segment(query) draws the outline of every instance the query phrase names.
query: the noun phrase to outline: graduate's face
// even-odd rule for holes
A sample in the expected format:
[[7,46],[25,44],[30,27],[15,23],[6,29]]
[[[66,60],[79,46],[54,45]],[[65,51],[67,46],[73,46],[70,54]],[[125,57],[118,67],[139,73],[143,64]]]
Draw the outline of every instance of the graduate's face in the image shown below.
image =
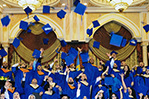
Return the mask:
[[86,95],[85,97],[84,95],[83,99],[87,99]]
[[93,64],[94,64],[94,59],[92,58],[90,58],[90,63]]
[[103,96],[103,93],[100,92],[98,96],[100,98],[104,97]]
[[116,95],[114,94],[112,94],[112,99],[117,99]]
[[49,76],[47,81],[50,83],[53,82],[53,79],[50,77]]
[[58,63],[55,65],[56,70],[57,69],[60,69],[60,67]]
[[5,94],[1,94],[0,99],[5,99]]
[[73,78],[71,77],[68,78],[68,83],[71,84],[75,83],[74,82]]
[[142,62],[139,63],[140,67],[144,67],[144,63]]
[[10,87],[8,88],[12,88],[12,84],[10,82],[8,86]]
[[75,68],[74,64],[73,62],[70,66],[70,68]]
[[31,99],[35,99],[35,97],[36,96],[32,95],[28,98]]
[[103,66],[101,65],[98,66],[99,69],[103,69]]
[[117,67],[117,65],[118,64],[114,63],[114,67]]
[[45,68],[49,69],[50,67],[47,62],[45,65]]
[[27,66],[24,62],[21,66],[22,68],[26,68]]
[[42,70],[42,67],[39,65],[38,64],[37,70],[40,71]]
[[4,68],[7,68],[8,67],[8,63],[4,62],[3,65]]
[[35,78],[32,80],[32,84],[37,84],[37,80]]
[[116,54],[114,53],[113,52],[111,56],[114,58],[116,58]]
[[33,66],[33,62],[32,60],[29,64],[29,66]]
[[122,61],[121,64],[123,66],[127,65],[126,64],[125,61]]
[[149,69],[147,69],[146,72],[146,74],[149,74]]
[[84,74],[82,74],[81,79],[82,81],[86,80],[85,81],[87,80],[87,76]]
[[128,72],[126,71],[128,71],[128,67],[126,66],[124,66],[124,71]]
[[68,97],[66,96],[64,96],[60,99],[68,99]]
[[147,95],[143,98],[145,99],[149,99],[148,95]]
[[19,93],[17,92],[16,91],[13,95],[13,99],[20,99]]

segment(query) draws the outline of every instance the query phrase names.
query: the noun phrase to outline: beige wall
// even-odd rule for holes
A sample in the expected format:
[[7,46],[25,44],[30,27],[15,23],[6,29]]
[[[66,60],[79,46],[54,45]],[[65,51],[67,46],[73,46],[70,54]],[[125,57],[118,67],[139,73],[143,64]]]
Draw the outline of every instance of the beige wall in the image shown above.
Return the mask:
[[[110,13],[85,13],[85,14],[81,19],[81,16],[77,14],[72,11],[73,12],[67,13],[67,14],[63,20],[59,19],[56,14],[35,14],[41,19],[40,23],[41,22],[45,24],[48,23],[53,27],[57,29],[57,28],[61,30],[62,31],[56,31],[58,36],[58,38],[63,38],[66,40],[86,40],[86,37],[88,37],[86,34],[86,29],[92,27],[92,21],[97,20],[100,22],[101,26],[110,21],[114,20],[119,22],[123,24],[131,30],[135,37],[142,37],[142,40],[149,40],[148,33],[145,33],[144,29],[143,31],[143,24],[141,24],[141,21],[148,23],[147,21],[149,20],[147,16],[149,16],[149,13]],[[20,30],[19,28],[19,24],[20,20],[22,20],[30,22],[30,21],[34,22],[33,18],[34,14],[30,15],[30,16],[29,20],[25,14],[16,14],[14,15],[9,15],[11,19],[11,21],[8,27],[2,27],[0,23],[1,35],[2,35],[0,39],[3,42],[8,42],[8,39],[12,39],[15,38],[15,37]],[[129,25],[127,26],[130,22],[135,28],[136,30],[137,28],[138,33],[136,33],[134,32],[134,28],[132,29]],[[59,35],[59,32],[63,33],[61,34],[63,35]],[[50,24],[55,24],[55,26],[53,26]],[[100,27],[100,26],[95,29],[94,30],[94,31]],[[5,16],[6,15],[1,15],[1,17]],[[113,16],[115,17],[110,17]],[[123,19],[125,20],[120,20]],[[102,23],[101,21],[102,19]],[[127,23],[128,21],[129,23]]]
[[[135,37],[140,37],[142,38],[142,42],[147,42],[145,46],[147,46],[148,45],[149,37],[149,33],[145,33],[144,29],[143,28],[143,24],[141,24],[141,21],[144,21],[145,23],[149,23],[149,12],[133,13],[85,13],[83,17],[82,15],[82,19],[81,16],[71,11],[72,12],[68,12],[64,19],[59,19],[55,13],[51,14],[36,14],[41,20],[40,22],[45,24],[48,23],[54,28],[56,28],[56,33],[58,38],[61,38],[66,40],[67,41],[73,40],[86,41],[86,38],[88,38],[88,36],[86,33],[86,29],[89,28],[93,27],[92,25],[92,21],[97,20],[100,22],[101,26],[108,22],[113,20],[117,21],[121,23],[129,29],[134,36]],[[16,14],[12,15],[9,15],[11,21],[8,27],[2,27],[1,23],[0,26],[0,41],[6,49],[7,51],[8,43],[12,43],[12,40],[17,36],[19,31],[20,31],[19,26],[20,20],[22,20],[30,22],[30,21],[34,22],[33,17],[35,14],[32,14],[31,14],[29,19],[26,18],[28,17],[24,14]],[[145,64],[147,59],[145,53],[146,55],[146,50],[144,54],[143,54],[145,58],[144,57]],[[1,19],[4,15],[5,16],[4,14],[0,14]],[[95,27],[94,32],[100,27],[100,26],[96,28]],[[143,51],[144,49],[145,51],[146,47],[144,47]],[[90,38],[92,38],[91,36]]]

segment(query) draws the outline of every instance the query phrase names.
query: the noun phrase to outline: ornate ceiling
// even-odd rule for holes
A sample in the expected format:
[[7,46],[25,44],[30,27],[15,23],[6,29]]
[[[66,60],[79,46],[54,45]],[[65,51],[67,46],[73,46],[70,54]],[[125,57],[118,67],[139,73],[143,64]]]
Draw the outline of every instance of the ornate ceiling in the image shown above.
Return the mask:
[[[90,0],[90,1],[93,5],[100,6],[109,6],[109,2],[108,4],[107,0]],[[141,5],[147,1],[148,0],[134,0],[134,2],[130,5],[132,6],[136,6]]]
[[[10,6],[15,7],[19,7],[18,3],[17,5],[17,0],[2,0],[3,2]],[[59,2],[61,1],[59,0],[43,0],[43,5],[52,5],[50,6],[55,5]]]
[[[80,0],[82,4],[83,3],[86,4],[88,7],[88,12],[103,12],[104,9],[104,11],[108,10],[107,12],[109,11],[110,12],[112,8],[112,11],[114,11],[114,10],[111,6],[107,1],[108,0]],[[134,10],[139,10],[141,12],[142,10],[147,11],[149,11],[149,0],[134,0],[134,1],[129,8],[131,10],[127,12],[132,12]],[[69,5],[68,6],[73,8],[73,6],[74,8],[73,3],[75,0],[44,0],[43,5],[48,5],[56,7],[54,8],[58,7],[56,8],[60,7],[64,7],[65,5]],[[12,10],[11,8],[19,8],[19,5],[17,4],[17,0],[0,0],[0,12],[5,13],[7,13],[3,10],[7,8],[7,12],[9,10],[13,11]],[[4,3],[7,6],[3,6]]]

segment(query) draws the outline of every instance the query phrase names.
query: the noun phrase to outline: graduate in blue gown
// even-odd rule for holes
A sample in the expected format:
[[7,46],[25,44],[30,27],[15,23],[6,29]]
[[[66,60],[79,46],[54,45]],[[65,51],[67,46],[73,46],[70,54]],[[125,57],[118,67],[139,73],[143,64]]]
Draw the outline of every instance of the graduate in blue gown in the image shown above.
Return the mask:
[[[80,54],[82,61],[82,65],[83,65],[85,70],[84,73],[85,74],[86,74],[89,81],[90,86],[91,85],[95,84],[95,81],[98,76],[100,76],[98,72],[99,72],[97,67],[91,65],[93,64],[89,63],[89,57],[88,52],[87,52],[80,50]],[[93,72],[94,72],[94,73],[93,74]]]
[[146,67],[146,73],[142,76],[144,77],[145,85],[148,89],[147,91],[147,95],[149,95],[149,66]]
[[[79,95],[78,94],[77,99],[83,99],[83,97],[86,97],[88,99],[90,98],[90,87],[88,82],[87,77],[86,75],[82,73],[81,76],[81,77],[78,83],[77,92]],[[79,91],[79,92],[78,93],[78,91]]]
[[77,87],[77,82],[71,77],[69,77],[69,71],[70,73],[69,69],[65,70],[67,71],[67,76],[66,74],[65,79],[62,80],[64,80],[61,84],[60,86],[62,87],[62,94],[66,94],[67,95],[72,99],[76,97]]
[[112,71],[114,64],[115,62],[117,65],[117,69],[120,70],[121,63],[120,60],[119,61],[116,57],[116,54],[119,54],[117,52],[113,51],[109,54],[106,54],[109,56],[110,60],[106,62],[105,66],[108,67],[108,74],[110,75]]
[[[144,94],[146,94],[146,89],[145,91],[146,87],[145,89],[145,83],[143,77],[141,76],[143,72],[143,69],[139,69],[137,68],[136,74],[137,73],[135,77],[134,78],[134,84],[133,88],[136,92],[136,98],[139,99],[139,95]],[[144,88],[144,91],[140,89]]]
[[[73,63],[68,67],[70,71],[69,74],[69,76],[73,78],[73,79],[77,77],[78,76],[80,76],[78,75],[82,73],[82,71],[77,71],[74,65],[74,63]],[[66,66],[66,68],[67,68],[67,67]]]
[[13,95],[16,91],[17,92],[20,94],[19,90],[17,89],[19,88],[13,87],[13,86],[11,82],[7,81],[6,82],[4,86],[4,89],[1,91],[5,93],[5,95],[6,99],[13,99]]
[[99,90],[94,98],[91,99],[108,99],[104,97],[104,91],[103,90]]
[[121,71],[117,69],[118,66],[115,62],[112,70],[111,73],[112,76],[113,74],[115,78],[116,76],[120,81],[121,79],[121,78],[119,74],[123,71]]
[[101,60],[99,63],[99,67],[98,65],[97,67],[99,71],[98,73],[100,77],[105,70],[105,66],[103,62]]
[[62,80],[65,79],[64,73],[62,72],[61,67],[58,63],[55,64],[56,70],[54,72],[52,69],[51,73],[48,74],[49,76],[53,78],[53,82],[57,83],[58,85],[62,84],[60,83],[64,81]]
[[[102,93],[105,99],[108,99],[109,97],[109,91],[108,87],[104,84],[104,81],[101,77],[100,79],[95,81],[97,82],[93,85],[95,86],[92,86],[92,99],[95,99],[93,98],[97,99],[95,98],[99,91],[102,90],[103,92]],[[98,76],[98,78],[99,78],[99,77]]]
[[49,88],[47,88],[42,96],[42,99],[59,99],[62,92],[62,91],[61,87],[57,85],[54,87],[51,85],[50,84]]
[[53,62],[50,64],[46,63],[44,67],[46,69],[51,71],[52,70],[54,65],[58,60],[59,59],[55,59],[54,62]]
[[15,81],[13,80],[12,71],[11,72],[8,68],[8,63],[4,61],[2,67],[0,69],[0,88],[4,86],[5,82],[5,81],[10,80],[11,81]]
[[41,97],[43,95],[44,91],[44,89],[40,86],[38,85],[37,80],[38,79],[33,78],[31,84],[27,86],[25,86],[26,88],[25,87],[26,92],[25,90],[26,99],[27,99],[30,94],[36,94]]
[[46,75],[41,66],[39,64],[37,68],[37,69],[33,74],[33,78],[36,78],[38,81],[38,85],[41,85],[43,80],[44,80],[45,75]]
[[24,62],[20,67],[18,67],[19,63],[16,64],[12,66],[12,70],[14,74],[15,78],[15,86],[18,90],[19,88],[19,91],[22,93],[20,94],[22,98],[23,99],[23,98],[25,94],[24,92],[25,90],[24,91],[25,85],[26,85],[30,84],[30,80],[28,79],[32,78],[31,73],[27,68],[26,70],[27,66]]
[[124,75],[124,81],[126,85],[126,87],[132,87],[134,84],[134,79],[133,75],[130,71],[130,70],[129,66],[125,65],[124,68],[124,73],[123,71]]
[[124,74],[120,74],[123,87],[123,88],[120,89],[120,94],[122,95],[120,95],[122,99],[131,99],[129,96],[129,92],[127,87],[124,81]]

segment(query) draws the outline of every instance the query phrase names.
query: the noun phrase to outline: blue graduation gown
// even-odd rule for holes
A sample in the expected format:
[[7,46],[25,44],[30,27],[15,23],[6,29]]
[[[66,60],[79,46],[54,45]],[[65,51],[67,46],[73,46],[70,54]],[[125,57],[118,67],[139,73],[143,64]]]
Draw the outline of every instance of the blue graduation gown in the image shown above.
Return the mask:
[[148,88],[147,95],[149,95],[149,78],[145,78],[145,86]]
[[8,90],[9,98],[9,99],[13,99],[13,95],[16,91],[17,92],[20,94],[17,88],[16,87],[13,93],[9,91]]
[[121,82],[121,76],[120,78],[121,71],[117,72],[115,72],[112,68],[111,74],[114,74],[115,78],[116,76]]
[[77,84],[74,80],[74,87],[76,88],[72,89],[71,89],[66,81],[66,80],[65,78],[63,82],[60,86],[62,87],[62,94],[65,94],[69,96],[71,98],[69,99],[74,99],[76,96],[77,88]]
[[132,87],[131,84],[133,81],[134,83],[134,78],[132,73],[131,72],[127,78],[124,77],[124,81],[126,85],[126,87]]
[[40,85],[38,88],[34,89],[32,86],[28,85],[26,88],[25,95],[26,95],[26,99],[28,99],[28,97],[30,94],[37,93],[44,92],[44,90]]
[[133,88],[137,93],[141,85],[145,85],[144,80],[142,77],[138,76],[134,77],[134,84]]
[[[1,67],[0,72],[0,77],[2,78],[8,78],[12,81],[14,81],[12,75],[12,71],[7,72],[5,73],[2,69]],[[5,79],[1,79],[3,80]]]
[[126,94],[122,88],[123,98],[124,99],[132,99],[130,98],[129,97],[129,93],[127,88]]
[[82,71],[70,71],[69,73],[69,77],[72,77],[73,79],[77,77]]
[[[95,97],[98,91],[103,90],[105,92],[103,94],[105,99],[108,99],[109,97],[109,91],[108,87],[104,86],[100,87],[98,86],[99,84],[99,82],[95,84],[92,89],[92,99],[95,99]],[[103,83],[104,83],[104,82],[103,81]],[[101,84],[102,84],[102,83],[101,82]]]
[[54,87],[53,88],[53,92],[55,92],[51,95],[46,93],[46,92],[42,95],[42,99],[60,99],[60,96],[58,88]]
[[62,75],[58,73],[52,74],[51,72],[50,77],[54,78],[53,79],[53,82],[58,83],[56,84],[61,85],[63,82],[65,78],[65,75]]
[[44,93],[42,96],[42,99],[60,99],[60,95],[56,93],[52,94],[54,95],[49,95]]
[[98,68],[93,66],[89,63],[83,63],[83,65],[85,69],[84,73],[87,75],[87,78],[89,82],[87,82],[91,85],[95,84],[95,82],[96,78],[100,76],[99,73],[99,72]]
[[98,73],[99,73],[99,76],[101,76],[103,72],[103,70],[100,71],[100,69]]
[[[112,72],[113,67],[112,69],[110,64],[111,60],[110,60],[105,63],[106,68],[108,66],[109,67],[108,74],[110,75]],[[113,62],[117,64],[117,69],[120,70],[122,69],[120,69],[121,63],[119,60],[116,60]]]
[[44,72],[43,71],[42,69],[43,74],[44,73],[43,75],[39,75],[37,71],[34,72],[33,77],[34,78],[36,78],[39,86],[40,85],[41,85],[43,80],[44,80],[45,75],[46,76]]
[[90,86],[89,85],[87,86],[80,82],[81,83],[80,92],[80,96],[77,98],[82,99],[83,99],[84,96],[88,97],[86,98],[89,99],[90,97]]
[[119,88],[121,88],[122,84],[120,80],[116,77],[114,78],[114,82],[112,86],[112,93],[115,93],[117,95],[118,99],[120,98],[120,95]]
[[[19,90],[20,94],[23,94],[25,90],[24,89],[22,86],[22,83],[23,73],[20,69],[16,70],[16,67],[12,67],[13,73],[14,71],[15,79],[15,87]],[[26,78],[25,77],[26,82],[25,80],[25,85],[29,84],[31,82],[27,82],[30,80],[26,80],[30,78],[31,78],[30,72],[26,72]]]

